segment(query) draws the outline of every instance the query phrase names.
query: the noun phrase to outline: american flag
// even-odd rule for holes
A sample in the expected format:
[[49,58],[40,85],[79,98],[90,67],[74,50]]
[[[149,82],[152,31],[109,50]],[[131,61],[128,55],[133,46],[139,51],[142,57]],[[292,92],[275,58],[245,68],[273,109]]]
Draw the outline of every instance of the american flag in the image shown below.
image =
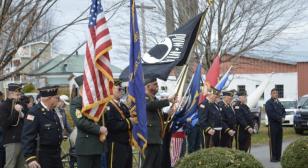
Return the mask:
[[183,142],[185,138],[185,134],[183,130],[178,130],[178,131],[172,134],[170,146],[170,153],[171,163],[171,167],[174,167],[179,159],[180,159],[181,155],[182,147]]
[[113,78],[112,73],[110,66],[109,50],[112,48],[112,44],[107,25],[107,21],[104,15],[104,12],[100,0],[92,0],[91,3],[89,20],[88,29],[89,36],[86,47],[86,53],[84,63],[83,89],[83,93],[82,97],[83,101],[83,106],[82,113],[87,117],[97,122],[100,118],[103,112],[106,105],[112,97]]

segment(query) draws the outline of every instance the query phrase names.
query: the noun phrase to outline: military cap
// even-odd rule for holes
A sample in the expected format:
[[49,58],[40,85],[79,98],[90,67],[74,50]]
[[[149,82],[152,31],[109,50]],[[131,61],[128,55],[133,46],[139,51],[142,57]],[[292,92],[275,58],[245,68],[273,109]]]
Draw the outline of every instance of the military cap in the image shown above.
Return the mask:
[[247,96],[247,94],[246,90],[242,90],[244,91],[240,91],[236,94],[239,96]]
[[48,86],[44,87],[38,89],[39,91],[39,95],[40,93],[41,97],[45,97],[54,96],[58,94],[58,90],[59,86]]
[[15,91],[20,92],[22,88],[22,85],[20,84],[13,83],[9,83],[8,86],[8,91]]
[[144,81],[145,86],[146,85],[153,82],[157,81],[157,79],[155,78],[145,78]]
[[79,75],[81,76],[74,77],[76,78],[74,79],[76,83],[79,87],[83,85],[83,75]]
[[114,82],[114,86],[121,86],[122,82],[121,80],[117,79],[115,79]]
[[208,89],[208,93],[210,94],[219,95],[220,93],[220,91],[213,87],[212,87]]
[[233,97],[234,96],[234,92],[232,91],[223,91],[222,94],[222,96],[229,96]]

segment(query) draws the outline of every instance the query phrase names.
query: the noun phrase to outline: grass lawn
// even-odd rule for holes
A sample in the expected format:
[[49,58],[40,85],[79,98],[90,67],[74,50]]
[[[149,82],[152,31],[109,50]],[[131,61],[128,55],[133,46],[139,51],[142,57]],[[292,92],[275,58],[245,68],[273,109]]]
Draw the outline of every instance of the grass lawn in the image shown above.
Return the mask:
[[[263,123],[261,126],[258,134],[254,134],[252,137],[252,145],[255,146],[264,144],[268,144],[269,140],[268,133],[268,127],[266,127]],[[294,128],[292,127],[283,127],[283,141],[292,140],[296,139],[300,137],[301,137],[301,135],[295,134]]]

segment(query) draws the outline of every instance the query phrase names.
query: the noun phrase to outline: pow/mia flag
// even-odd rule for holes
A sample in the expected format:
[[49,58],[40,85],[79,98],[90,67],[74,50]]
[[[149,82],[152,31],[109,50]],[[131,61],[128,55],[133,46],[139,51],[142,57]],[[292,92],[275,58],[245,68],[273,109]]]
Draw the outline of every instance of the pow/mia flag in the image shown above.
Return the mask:
[[[200,23],[204,12],[189,20],[185,25],[184,25],[166,37],[163,41],[152,48],[149,52],[144,54],[142,58],[143,63],[142,64],[143,68],[144,78],[147,79],[159,78],[166,81],[172,69],[176,66],[181,66],[185,64],[189,55],[196,38],[199,28]],[[127,81],[128,79],[128,67],[120,74],[120,79]]]

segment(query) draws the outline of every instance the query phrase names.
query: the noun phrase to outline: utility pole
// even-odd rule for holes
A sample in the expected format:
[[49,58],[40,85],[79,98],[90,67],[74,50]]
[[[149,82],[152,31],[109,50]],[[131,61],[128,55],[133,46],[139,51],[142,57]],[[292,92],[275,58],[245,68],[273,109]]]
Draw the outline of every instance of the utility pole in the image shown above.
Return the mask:
[[142,38],[142,44],[143,52],[144,54],[147,50],[146,43],[147,40],[146,37],[145,22],[145,9],[151,10],[156,8],[154,7],[156,6],[148,6],[144,5],[143,1],[141,4],[142,5],[136,5],[136,8],[140,8],[141,10],[141,22]]
[[166,23],[166,27],[167,35],[168,35],[174,31],[175,29],[175,22],[173,12],[174,14],[173,9],[173,1],[171,0],[165,0],[165,11],[166,15],[165,16],[166,21],[165,25]]

